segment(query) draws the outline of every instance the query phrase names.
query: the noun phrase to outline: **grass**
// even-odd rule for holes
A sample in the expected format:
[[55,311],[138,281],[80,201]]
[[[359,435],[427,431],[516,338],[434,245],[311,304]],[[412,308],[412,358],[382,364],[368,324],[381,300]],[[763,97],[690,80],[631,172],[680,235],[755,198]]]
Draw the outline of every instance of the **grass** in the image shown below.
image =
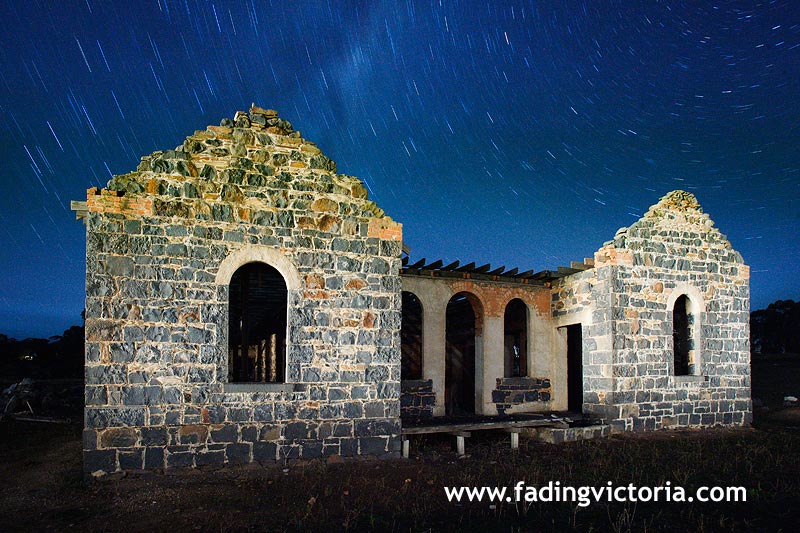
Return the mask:
[[[800,489],[799,433],[793,429],[678,431],[616,436],[609,439],[564,444],[556,446],[522,439],[520,451],[512,452],[502,435],[477,434],[468,440],[468,458],[457,459],[446,437],[416,440],[411,460],[358,460],[335,465],[319,461],[264,467],[257,465],[217,470],[174,471],[168,475],[150,474],[118,475],[87,483],[82,480],[79,436],[75,428],[3,423],[1,474],[6,481],[0,491],[0,531],[78,528],[84,530],[162,530],[166,529],[222,531],[247,530],[353,530],[376,529],[390,531],[459,530],[597,530],[624,531],[671,530],[710,531],[793,530],[799,517],[796,506]],[[521,479],[529,485],[543,485],[551,481],[573,486],[603,486],[610,480],[616,485],[661,486],[667,481],[691,491],[702,485],[746,486],[747,503],[594,503],[585,508],[569,503],[448,503],[443,486],[512,486]],[[13,448],[20,440],[36,444],[27,454]]]
[[[80,428],[75,426],[0,422],[0,531],[64,530],[113,531],[119,530],[288,531],[374,530],[391,531],[461,530],[474,531],[569,530],[592,531],[795,531],[800,515],[798,504],[800,489],[800,409],[781,409],[776,404],[797,385],[798,360],[754,360],[753,379],[768,380],[772,368],[774,387],[754,385],[754,395],[763,394],[770,409],[757,411],[755,428],[738,429],[684,430],[618,435],[601,440],[552,445],[522,438],[518,452],[509,450],[507,435],[480,431],[467,440],[468,458],[458,459],[447,436],[429,436],[412,441],[411,460],[356,460],[343,463],[316,461],[274,465],[172,471],[167,475],[154,473],[117,475],[85,482],[82,475]],[[514,486],[519,480],[535,486],[558,481],[564,486],[605,486],[609,480],[615,485],[663,486],[667,481],[692,493],[699,486],[743,486],[748,490],[746,503],[594,503],[585,508],[569,503],[451,503],[444,497],[444,486]]]

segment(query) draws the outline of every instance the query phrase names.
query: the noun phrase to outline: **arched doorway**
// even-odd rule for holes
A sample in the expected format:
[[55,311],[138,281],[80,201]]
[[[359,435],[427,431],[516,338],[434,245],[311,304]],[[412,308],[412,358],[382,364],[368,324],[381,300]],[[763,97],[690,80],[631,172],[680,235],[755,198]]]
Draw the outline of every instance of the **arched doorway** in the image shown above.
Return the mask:
[[421,303],[415,294],[403,290],[402,298],[401,343],[401,380],[417,380],[422,379],[423,349],[423,311]]
[[481,356],[482,344],[482,308],[478,299],[470,293],[460,292],[453,296],[449,301],[446,312],[446,361],[445,384],[445,402],[446,414],[450,416],[461,416],[474,414],[476,402],[475,386],[476,360]]
[[275,268],[264,263],[256,262],[243,265],[232,275],[229,288],[229,336],[228,379],[230,383],[243,382],[284,382],[286,361],[287,301],[288,292],[284,278]]
[[527,376],[528,360],[528,307],[520,298],[514,298],[507,304],[504,315],[504,377],[520,377]]

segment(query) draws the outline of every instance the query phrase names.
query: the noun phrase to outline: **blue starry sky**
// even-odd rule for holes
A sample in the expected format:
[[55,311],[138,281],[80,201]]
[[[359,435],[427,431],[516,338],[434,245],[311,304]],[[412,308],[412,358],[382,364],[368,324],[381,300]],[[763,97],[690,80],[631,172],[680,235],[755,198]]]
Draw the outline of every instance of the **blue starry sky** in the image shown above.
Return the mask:
[[299,2],[152,0],[129,2],[19,0],[1,3],[0,102],[2,163],[0,205],[0,332],[16,337],[53,335],[80,321],[84,290],[84,227],[69,209],[70,199],[84,200],[87,187],[104,185],[112,175],[132,171],[143,154],[177,146],[189,134],[252,104],[274,108],[337,163],[340,171],[364,179],[375,201],[403,225],[413,260],[423,257],[540,270],[588,257],[621,227],[631,224],[665,193],[678,188],[691,191],[752,267],[752,309],[762,308],[775,299],[800,298],[797,233],[800,223],[800,7],[799,2],[473,1]]

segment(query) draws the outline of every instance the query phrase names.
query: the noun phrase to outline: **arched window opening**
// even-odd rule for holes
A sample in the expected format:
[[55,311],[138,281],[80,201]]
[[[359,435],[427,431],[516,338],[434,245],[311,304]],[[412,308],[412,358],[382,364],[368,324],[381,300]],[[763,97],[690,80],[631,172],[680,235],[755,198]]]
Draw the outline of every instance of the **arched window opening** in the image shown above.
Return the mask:
[[422,379],[423,343],[423,312],[421,303],[415,294],[403,290],[402,298],[401,343],[401,380],[417,380]]
[[229,382],[284,382],[286,361],[287,299],[288,294],[285,280],[277,270],[271,266],[263,263],[248,263],[236,270],[231,279],[229,294],[229,339],[228,378]]
[[693,319],[690,309],[690,301],[686,295],[681,295],[675,302],[673,310],[673,339],[674,361],[674,375],[689,375],[690,363],[690,352],[693,348],[691,334],[691,330]]
[[520,377],[527,376],[528,358],[528,307],[521,299],[515,298],[509,302],[505,309],[504,320],[504,377]]
[[475,380],[476,358],[479,352],[482,336],[482,314],[480,303],[475,296],[464,291],[453,296],[449,302],[446,311],[446,362],[445,385],[445,405],[447,415],[454,416],[475,414]]

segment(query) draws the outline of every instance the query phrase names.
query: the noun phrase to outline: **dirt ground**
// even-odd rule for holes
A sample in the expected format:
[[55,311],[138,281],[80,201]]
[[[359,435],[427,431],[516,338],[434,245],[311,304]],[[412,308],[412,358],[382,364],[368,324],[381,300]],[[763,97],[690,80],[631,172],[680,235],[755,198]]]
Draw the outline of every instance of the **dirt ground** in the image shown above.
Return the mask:
[[[795,531],[800,517],[800,408],[780,408],[775,401],[757,412],[754,429],[684,430],[622,435],[600,440],[554,446],[522,438],[518,452],[509,450],[507,434],[480,432],[467,440],[468,457],[458,460],[446,435],[412,440],[412,459],[292,462],[286,464],[107,476],[98,480],[85,480],[82,473],[80,426],[0,421],[0,531],[80,530],[91,531],[199,530],[208,531],[382,530],[387,531],[462,530],[538,530]],[[593,503],[586,508],[569,503],[457,503],[446,500],[444,486],[513,486],[519,480],[541,487],[551,481],[573,486],[636,485],[662,486],[667,482],[693,491],[701,485],[742,486],[748,490],[746,503]],[[800,370],[800,359],[762,368],[754,362],[753,374],[763,380],[771,368],[782,381],[773,388],[754,386],[754,396],[763,389],[776,398],[800,383],[790,376]]]

